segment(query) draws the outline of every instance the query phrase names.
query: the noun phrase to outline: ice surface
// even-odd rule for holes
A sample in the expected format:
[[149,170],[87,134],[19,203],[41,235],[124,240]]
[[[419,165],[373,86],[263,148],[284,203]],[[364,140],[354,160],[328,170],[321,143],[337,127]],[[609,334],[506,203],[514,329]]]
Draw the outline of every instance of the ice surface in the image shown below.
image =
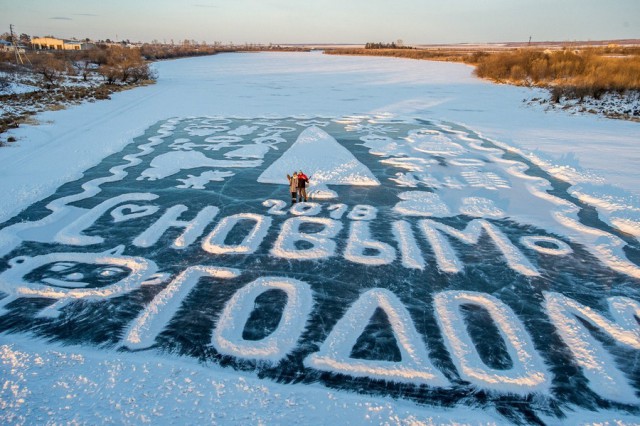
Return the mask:
[[[282,226],[282,229],[271,251],[273,255],[281,258],[298,259],[321,259],[333,256],[335,253],[336,244],[333,239],[338,233],[342,227],[342,223],[338,221],[326,218],[308,217],[296,217],[288,219]],[[319,225],[321,230],[310,233],[301,231],[301,227],[308,224]],[[310,246],[301,249],[296,246],[296,242],[305,241]]]
[[188,268],[159,293],[149,305],[136,318],[125,334],[124,341],[129,348],[136,349],[150,347],[154,342],[155,338],[166,326],[170,319],[180,307],[186,297],[202,277],[212,277],[222,279],[229,279],[239,275],[239,271],[231,268],[205,267],[197,266]]
[[[255,252],[267,233],[272,221],[271,217],[248,213],[240,213],[235,215],[226,217],[220,221],[207,237],[202,241],[202,248],[209,253],[216,254],[250,254]],[[240,243],[231,245],[225,243],[226,239],[233,228],[241,221],[248,221],[253,222],[251,232],[248,233]]]
[[[50,412],[57,422],[146,421],[170,422],[175,413],[206,421],[326,423],[328,410],[341,423],[535,422],[628,421],[638,417],[637,303],[640,299],[636,200],[630,196],[639,186],[633,146],[638,130],[630,124],[519,107],[529,89],[492,85],[472,78],[466,65],[375,58],[337,58],[311,54],[231,55],[161,62],[159,84],[113,95],[114,99],[38,116],[56,123],[17,129],[18,143],[0,154],[6,179],[1,181],[0,259],[3,402],[2,420],[34,423]],[[285,175],[299,168],[312,177],[313,201],[291,205]],[[580,169],[589,164],[604,175],[591,184],[593,172]],[[62,351],[57,342],[82,346]],[[603,141],[616,149],[595,151]],[[628,192],[611,187],[622,182]]]
[[[308,317],[313,306],[311,289],[307,283],[293,279],[274,277],[261,277],[239,290],[227,303],[213,332],[211,343],[219,353],[233,355],[242,358],[262,360],[277,363],[295,348],[298,338],[307,325],[304,319]],[[243,337],[244,327],[254,309],[254,302],[259,295],[270,289],[276,289],[285,292],[287,296],[287,301],[275,330],[271,332],[269,336],[259,340],[248,340]]]
[[[454,358],[462,378],[479,387],[502,391],[527,394],[536,391],[546,391],[550,385],[550,378],[543,361],[537,354],[530,337],[514,313],[509,307],[490,295],[472,292],[449,291],[438,294],[434,301],[434,307],[445,338],[445,343],[452,353],[457,354]],[[489,367],[482,361],[466,328],[460,309],[463,304],[480,306],[489,312],[507,344],[507,350],[514,365],[509,369],[494,369]]]
[[[306,366],[337,373],[345,373],[350,375],[385,379],[391,381],[405,381],[423,383],[433,386],[447,387],[450,383],[443,375],[430,364],[424,345],[419,335],[413,326],[408,312],[393,293],[380,289],[375,289],[362,294],[358,300],[353,304],[345,315],[336,325],[318,352],[304,360]],[[381,308],[387,315],[399,345],[402,363],[397,363],[386,361],[358,360],[351,358],[350,353],[364,327],[373,314],[376,308]]]
[[[344,254],[344,258],[352,262],[370,265],[383,265],[392,263],[396,257],[396,251],[392,246],[384,242],[373,240],[370,234],[369,223],[366,221],[355,221],[351,223],[348,242]],[[375,255],[365,254],[368,250],[375,252]]]
[[591,309],[563,295],[554,293],[545,293],[545,306],[549,316],[557,328],[561,337],[575,356],[576,360],[583,369],[591,387],[596,393],[613,400],[635,405],[640,402],[634,389],[628,385],[623,373],[617,368],[613,359],[599,341],[595,340],[589,331],[577,318],[583,319],[610,336],[618,342],[637,350],[640,349],[640,332],[637,319],[640,315],[640,303],[628,298],[616,297],[608,299],[610,309],[615,321],[611,321]]

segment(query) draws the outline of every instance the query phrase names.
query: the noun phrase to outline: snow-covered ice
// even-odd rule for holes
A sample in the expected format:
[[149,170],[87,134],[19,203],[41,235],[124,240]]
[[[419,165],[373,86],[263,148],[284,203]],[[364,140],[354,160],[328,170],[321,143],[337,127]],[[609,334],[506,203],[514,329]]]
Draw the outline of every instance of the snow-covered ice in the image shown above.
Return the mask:
[[[633,149],[639,134],[637,124],[532,108],[521,102],[532,90],[491,84],[475,79],[466,65],[422,61],[278,53],[270,54],[231,54],[156,63],[160,76],[158,84],[112,95],[114,99],[37,115],[42,124],[11,130],[19,142],[0,151],[4,179],[0,180],[0,381],[1,420],[7,423],[38,423],[49,417],[56,423],[140,422],[313,423],[471,424],[482,423],[635,423],[640,413],[640,336],[639,153]],[[311,201],[291,204],[286,175],[300,169],[310,176]]]
[[[101,352],[91,348],[63,347],[28,341],[0,345],[0,373],[3,383],[0,393],[2,408],[0,419],[4,424],[44,423],[54,420],[59,423],[178,424],[290,424],[294,423],[317,424],[420,424],[429,425],[496,424],[503,419],[495,410],[480,411],[462,407],[452,409],[421,406],[388,398],[378,398],[342,392],[311,385],[302,393],[299,387],[273,383],[211,366],[194,364],[179,358],[150,355],[142,357],[131,354]],[[617,414],[612,418],[626,419],[625,415]]]

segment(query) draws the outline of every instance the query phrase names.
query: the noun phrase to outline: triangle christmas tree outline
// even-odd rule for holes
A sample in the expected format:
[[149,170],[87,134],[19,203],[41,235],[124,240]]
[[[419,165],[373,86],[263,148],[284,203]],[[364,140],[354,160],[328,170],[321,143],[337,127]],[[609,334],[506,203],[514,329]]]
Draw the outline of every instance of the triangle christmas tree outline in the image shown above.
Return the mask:
[[274,162],[258,177],[257,182],[264,183],[287,184],[286,175],[301,170],[310,178],[310,188],[309,192],[312,198],[336,198],[337,194],[325,186],[330,185],[379,186],[380,182],[366,166],[356,159],[354,155],[325,131],[315,126],[311,126],[304,130],[288,150]]

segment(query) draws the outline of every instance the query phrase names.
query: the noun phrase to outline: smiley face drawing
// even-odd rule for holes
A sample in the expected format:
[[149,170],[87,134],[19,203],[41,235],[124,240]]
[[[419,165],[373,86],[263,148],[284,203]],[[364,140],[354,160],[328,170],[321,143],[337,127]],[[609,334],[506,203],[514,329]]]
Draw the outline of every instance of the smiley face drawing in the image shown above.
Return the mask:
[[144,285],[158,284],[164,281],[165,274],[157,274],[157,266],[153,261],[143,258],[122,255],[125,247],[121,245],[104,252],[94,253],[53,253],[31,257],[27,256],[15,257],[9,261],[10,268],[0,274],[0,292],[9,295],[0,300],[0,314],[4,313],[6,305],[18,298],[26,297],[58,299],[55,303],[40,311],[38,316],[55,318],[60,314],[60,310],[70,302],[77,299],[94,300],[116,297],[132,291]]

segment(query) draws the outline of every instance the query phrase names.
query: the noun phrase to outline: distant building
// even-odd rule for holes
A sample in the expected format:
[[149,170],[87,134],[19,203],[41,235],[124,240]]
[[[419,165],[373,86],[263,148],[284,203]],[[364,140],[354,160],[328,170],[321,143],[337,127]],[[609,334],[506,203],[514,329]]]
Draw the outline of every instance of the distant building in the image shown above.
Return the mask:
[[59,39],[52,37],[36,37],[31,40],[31,43],[34,49],[39,50],[86,50],[94,48],[96,46],[92,43],[74,40]]
[[[5,40],[0,40],[0,51],[14,51],[16,48],[12,43]],[[18,53],[25,53],[25,47],[21,45],[18,45],[17,48]]]

